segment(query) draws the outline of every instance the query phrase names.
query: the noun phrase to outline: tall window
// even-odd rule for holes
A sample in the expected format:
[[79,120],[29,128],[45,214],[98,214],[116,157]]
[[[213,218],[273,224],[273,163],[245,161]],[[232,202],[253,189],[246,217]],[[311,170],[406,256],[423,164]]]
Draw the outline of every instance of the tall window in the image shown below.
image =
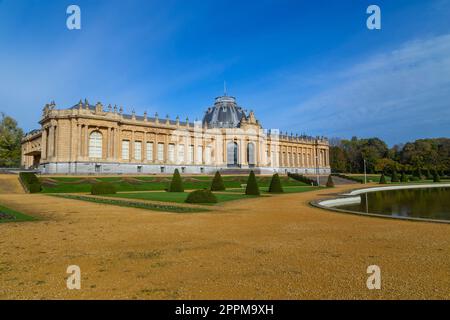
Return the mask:
[[184,147],[185,148],[184,144],[180,144],[179,146],[178,144],[178,162],[181,163],[185,161],[185,151]]
[[194,147],[195,146],[191,145],[189,147],[189,156],[188,154],[189,163],[193,163],[194,161]]
[[255,163],[255,148],[253,143],[248,143],[247,148],[247,161],[249,165],[254,165]]
[[135,141],[134,146],[134,156],[135,160],[142,160],[142,143],[139,141]]
[[122,159],[125,160],[129,160],[130,155],[129,152],[129,141],[127,140],[122,140]]
[[175,148],[174,144],[169,144],[168,149],[168,159],[170,162],[174,162],[175,158],[174,160],[175,154],[174,155]]
[[102,158],[102,135],[101,133],[97,131],[93,131],[90,135],[89,142],[89,157],[94,158]]
[[147,142],[146,145],[146,155],[147,161],[153,161],[153,142]]
[[202,146],[197,146],[197,155],[196,159],[197,163],[202,163],[203,161],[203,155]]
[[205,152],[205,161],[208,165],[209,164],[211,163],[212,153],[212,148],[209,146],[207,146]]
[[157,154],[158,158],[158,161],[164,161],[164,144],[162,143],[158,143],[158,156]]

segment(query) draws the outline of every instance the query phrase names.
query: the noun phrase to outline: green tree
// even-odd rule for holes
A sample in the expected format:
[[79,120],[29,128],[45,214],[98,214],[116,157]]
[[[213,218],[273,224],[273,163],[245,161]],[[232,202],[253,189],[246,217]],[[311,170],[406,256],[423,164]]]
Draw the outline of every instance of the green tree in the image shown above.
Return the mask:
[[23,132],[22,129],[18,128],[17,122],[12,118],[2,113],[2,118],[0,122],[0,167],[19,167],[21,160],[21,140],[23,136]]
[[276,172],[272,177],[268,192],[269,191],[271,193],[283,193],[284,191],[282,187],[281,181],[278,174]]
[[387,182],[386,183],[386,178],[384,174],[385,173],[383,173],[380,178],[379,184],[386,184]]
[[437,170],[434,170],[433,177],[433,182],[437,183],[441,181],[440,178],[439,174]]
[[172,180],[169,187],[168,192],[184,192],[184,190],[181,177],[179,173],[178,169],[175,169],[172,179]]
[[408,182],[408,178],[404,171],[402,171],[400,180],[402,181],[400,182]]
[[213,178],[210,190],[213,191],[221,191],[226,190],[226,188],[222,178],[219,171],[216,171],[214,178]]
[[245,194],[248,195],[260,195],[260,193],[256,178],[253,170],[252,170],[249,175],[246,187]]
[[400,179],[399,178],[396,170],[393,170],[391,178],[391,182],[400,182]]

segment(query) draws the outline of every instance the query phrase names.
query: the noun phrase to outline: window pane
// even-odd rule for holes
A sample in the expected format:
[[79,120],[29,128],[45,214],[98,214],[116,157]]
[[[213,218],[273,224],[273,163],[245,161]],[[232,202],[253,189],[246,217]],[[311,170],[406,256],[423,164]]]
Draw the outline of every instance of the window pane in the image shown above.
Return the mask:
[[142,145],[140,141],[135,141],[135,145],[134,143],[135,149],[134,148],[135,157],[133,157],[137,160],[141,160],[142,158]]
[[90,134],[89,143],[89,157],[94,158],[102,158],[102,135],[99,131],[95,131]]
[[153,142],[147,142],[146,147],[146,155],[147,161],[153,161]]
[[125,160],[129,160],[129,141],[127,140],[123,140],[122,143],[122,159]]

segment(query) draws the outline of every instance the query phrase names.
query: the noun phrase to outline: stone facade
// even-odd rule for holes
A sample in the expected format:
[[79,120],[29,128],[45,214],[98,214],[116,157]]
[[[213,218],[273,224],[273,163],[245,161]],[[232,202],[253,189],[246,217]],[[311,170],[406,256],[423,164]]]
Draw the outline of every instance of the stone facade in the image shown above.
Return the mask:
[[[173,121],[168,118],[160,119],[156,113],[154,117],[140,116],[133,114],[124,114],[122,108],[108,106],[105,111],[101,103],[94,105],[80,101],[76,106],[64,109],[56,109],[54,102],[45,106],[40,124],[42,129],[32,131],[23,138],[22,145],[22,165],[26,168],[35,168],[46,174],[147,174],[172,173],[177,167],[182,173],[197,174],[210,174],[217,170],[232,171],[251,168],[260,173],[293,172],[312,174],[330,172],[329,161],[329,147],[327,139],[281,134],[276,131],[263,129],[253,112],[240,114],[240,119],[236,125],[224,127],[216,124],[213,128],[207,123],[198,122],[180,121],[178,117]],[[226,105],[219,103],[216,107],[222,112],[227,112]],[[227,97],[220,97],[216,99],[230,99]]]

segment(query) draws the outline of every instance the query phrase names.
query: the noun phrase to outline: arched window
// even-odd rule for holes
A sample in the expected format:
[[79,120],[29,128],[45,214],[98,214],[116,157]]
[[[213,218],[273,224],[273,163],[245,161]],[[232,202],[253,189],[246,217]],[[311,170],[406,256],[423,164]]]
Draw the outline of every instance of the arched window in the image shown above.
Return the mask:
[[248,143],[247,148],[247,161],[249,165],[254,165],[255,163],[255,148],[253,143]]
[[102,134],[98,131],[94,131],[90,134],[89,143],[89,157],[92,158],[102,158]]
[[227,145],[227,165],[230,166],[237,166],[238,164],[238,144],[235,142],[229,142]]

